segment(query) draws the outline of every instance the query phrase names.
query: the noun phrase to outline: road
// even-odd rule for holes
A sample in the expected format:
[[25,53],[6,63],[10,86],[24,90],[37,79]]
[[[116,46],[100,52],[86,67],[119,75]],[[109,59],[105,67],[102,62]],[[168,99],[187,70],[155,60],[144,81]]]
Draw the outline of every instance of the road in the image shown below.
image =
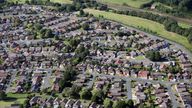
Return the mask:
[[159,84],[159,83],[163,85],[168,89],[168,93],[170,97],[172,102],[173,108],[177,108],[179,107],[179,103],[177,102],[176,97],[172,90],[171,85],[179,83],[190,83],[190,81],[183,81],[173,82],[167,81],[157,80],[153,80],[147,79],[137,78],[122,76],[116,76],[112,75],[100,74],[94,72],[90,74],[93,74],[91,75],[100,76],[104,76],[109,78],[113,78],[122,79],[126,81],[127,93],[128,99],[132,99],[131,83],[132,79],[133,81],[142,82],[146,82],[150,83],[149,82],[153,84]]
[[11,90],[11,84],[15,79],[17,72],[17,71],[18,70],[14,69],[12,70],[11,71],[11,75],[12,73],[11,78],[12,79],[10,79],[8,84],[6,86],[6,93],[10,92]]
[[131,81],[132,80],[128,79],[126,81],[127,93],[127,95],[128,99],[132,99],[132,92],[131,85]]
[[173,91],[172,90],[171,85],[166,85],[168,90],[169,95],[171,98],[172,103],[173,107],[172,105],[173,108],[178,108],[179,107],[179,103],[176,101],[176,97]]
[[189,59],[190,59],[191,62],[192,60],[192,53],[187,49],[183,46],[177,43],[164,38],[159,36],[150,34],[145,32],[141,30],[139,30],[135,28],[126,26],[127,25],[121,24],[127,27],[129,29],[134,30],[148,36],[154,39],[163,39],[167,41],[169,43],[173,45],[174,49],[179,49],[183,51],[187,54]]

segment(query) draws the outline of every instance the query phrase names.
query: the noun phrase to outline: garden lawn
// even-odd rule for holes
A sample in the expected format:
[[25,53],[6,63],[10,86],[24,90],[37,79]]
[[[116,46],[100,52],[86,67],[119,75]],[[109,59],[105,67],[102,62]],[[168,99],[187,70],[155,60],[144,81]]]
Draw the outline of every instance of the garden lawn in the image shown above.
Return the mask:
[[122,5],[123,4],[127,4],[127,5],[132,7],[139,8],[141,7],[141,5],[145,4],[151,1],[152,0],[98,0],[105,3],[110,3]]
[[151,30],[154,32],[155,32],[162,37],[171,41],[173,41],[184,46],[186,48],[192,52],[192,46],[188,41],[186,37],[179,35],[175,33],[169,32],[165,30],[163,25],[159,23],[149,20],[137,17],[136,17],[125,15],[118,14],[110,12],[101,11],[93,9],[84,9],[84,11],[89,13],[92,14],[97,17],[102,16],[107,19],[122,23],[123,24],[137,28],[143,28]]
[[137,60],[144,60],[146,58],[143,56],[138,56],[134,58]]
[[23,104],[27,97],[27,94],[18,94],[8,93],[7,96],[7,100],[3,101],[0,101],[0,105],[2,105],[0,107],[5,108],[5,107],[9,107],[10,105],[15,103],[22,104]]

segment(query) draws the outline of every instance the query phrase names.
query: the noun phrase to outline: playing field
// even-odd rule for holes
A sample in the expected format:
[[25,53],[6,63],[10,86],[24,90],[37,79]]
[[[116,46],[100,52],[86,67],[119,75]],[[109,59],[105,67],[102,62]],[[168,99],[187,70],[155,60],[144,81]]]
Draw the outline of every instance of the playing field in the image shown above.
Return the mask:
[[141,27],[143,28],[152,30],[152,31],[157,33],[159,35],[164,38],[178,43],[182,45],[186,48],[192,52],[192,46],[188,41],[186,37],[179,35],[175,33],[169,32],[165,30],[163,25],[159,23],[145,19],[137,17],[130,16],[118,14],[110,12],[101,11],[92,9],[85,9],[85,11],[90,13],[98,17],[100,15],[102,15],[104,18],[116,21],[122,23],[126,25],[135,27],[136,28]]
[[99,0],[99,1],[107,3],[120,4],[118,5],[126,4],[132,7],[134,7],[138,8],[143,4],[150,2],[152,0]]

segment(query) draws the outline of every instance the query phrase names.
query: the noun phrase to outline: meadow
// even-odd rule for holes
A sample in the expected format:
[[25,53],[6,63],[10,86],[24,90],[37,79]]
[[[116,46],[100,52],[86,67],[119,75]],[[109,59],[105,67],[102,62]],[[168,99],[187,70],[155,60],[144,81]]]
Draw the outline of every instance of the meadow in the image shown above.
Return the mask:
[[175,33],[170,32],[165,30],[163,25],[159,23],[149,20],[137,17],[136,17],[125,15],[118,14],[110,12],[101,11],[93,9],[87,9],[83,10],[85,11],[92,14],[97,17],[102,16],[107,19],[122,23],[123,24],[137,28],[141,28],[148,29],[152,31],[157,33],[160,37],[164,38],[177,43],[182,45],[186,48],[192,52],[192,46],[188,41],[186,37],[179,35]]

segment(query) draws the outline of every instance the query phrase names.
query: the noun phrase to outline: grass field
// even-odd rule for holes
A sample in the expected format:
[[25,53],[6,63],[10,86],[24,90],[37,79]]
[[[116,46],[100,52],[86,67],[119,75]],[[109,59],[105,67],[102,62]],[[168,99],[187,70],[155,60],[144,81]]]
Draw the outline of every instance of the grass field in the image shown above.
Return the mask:
[[7,95],[8,99],[4,101],[0,101],[0,105],[2,105],[0,107],[3,108],[10,106],[12,104],[17,103],[21,104],[24,103],[25,99],[26,101],[27,95],[28,94],[18,94],[8,93]]
[[192,27],[192,25],[190,25],[183,23],[178,23],[180,27],[184,28],[188,28]]
[[125,3],[130,6],[132,7],[139,8],[140,8],[141,5],[147,3],[151,1],[152,0],[98,0],[102,2],[109,3],[117,4],[121,5]]
[[90,13],[96,16],[97,18],[100,14],[101,15],[105,18],[111,20],[119,22],[129,26],[132,26],[136,28],[140,27],[152,30],[152,31],[157,33],[159,35],[164,38],[178,43],[182,45],[186,48],[192,52],[192,46],[188,41],[186,37],[179,35],[175,33],[169,32],[165,30],[163,25],[159,23],[145,19],[137,17],[130,16],[118,14],[110,12],[101,11],[92,9],[85,9],[85,11]]
[[[71,4],[72,2],[72,0],[49,0],[52,2],[58,3],[62,3]],[[18,1],[18,3],[25,3],[26,0],[8,0],[14,2]]]
[[52,2],[56,2],[54,3],[58,2],[56,3],[62,3],[71,4],[72,2],[72,0],[50,0]]

